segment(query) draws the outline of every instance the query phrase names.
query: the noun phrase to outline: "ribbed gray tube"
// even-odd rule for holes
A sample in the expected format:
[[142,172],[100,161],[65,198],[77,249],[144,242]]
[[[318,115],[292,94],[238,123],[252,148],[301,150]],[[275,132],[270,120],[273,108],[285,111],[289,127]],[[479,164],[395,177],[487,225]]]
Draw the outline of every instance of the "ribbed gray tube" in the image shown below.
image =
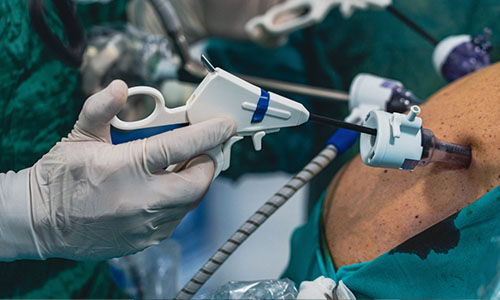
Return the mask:
[[215,272],[242,243],[258,228],[278,209],[300,189],[325,168],[337,155],[337,150],[334,146],[330,145],[324,149],[315,157],[296,175],[289,181],[263,205],[220,247],[217,251],[193,277],[181,290],[177,295],[175,299],[191,299],[197,292]]

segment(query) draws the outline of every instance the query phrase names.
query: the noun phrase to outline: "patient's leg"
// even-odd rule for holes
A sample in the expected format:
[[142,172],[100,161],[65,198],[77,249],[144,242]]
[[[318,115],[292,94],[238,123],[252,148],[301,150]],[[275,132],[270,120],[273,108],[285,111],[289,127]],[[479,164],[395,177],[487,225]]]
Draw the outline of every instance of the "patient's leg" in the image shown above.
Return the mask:
[[458,211],[479,198],[500,183],[500,63],[477,72],[442,89],[422,105],[422,114],[423,126],[432,130],[437,137],[445,141],[472,146],[473,159],[470,168],[466,170],[450,170],[434,163],[424,167],[417,167],[413,172],[375,168],[364,165],[358,156],[336,176],[329,188],[325,201],[323,214],[327,242],[336,267],[371,260]]

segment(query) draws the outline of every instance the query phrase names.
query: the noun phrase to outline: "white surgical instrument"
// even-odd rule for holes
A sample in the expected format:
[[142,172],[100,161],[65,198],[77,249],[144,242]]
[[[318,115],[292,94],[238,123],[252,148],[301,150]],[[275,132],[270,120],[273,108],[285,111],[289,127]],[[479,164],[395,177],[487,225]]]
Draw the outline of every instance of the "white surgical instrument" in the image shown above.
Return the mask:
[[321,22],[332,8],[340,5],[343,12],[347,10],[351,14],[354,9],[364,9],[369,8],[384,9],[417,33],[435,47],[432,59],[434,67],[437,73],[449,82],[453,81],[474,71],[490,65],[491,61],[489,55],[491,48],[490,36],[491,31],[486,28],[483,34],[474,36],[468,35],[453,35],[439,41],[393,6],[391,0],[290,0],[273,7],[263,15],[255,17],[247,22],[246,29],[250,38],[264,46],[275,47],[283,45],[288,39],[289,34],[295,31],[317,23]]
[[[405,112],[413,105],[421,104],[423,101],[417,97],[410,91],[404,88],[401,82],[365,73],[360,73],[352,81],[349,91],[349,107],[352,117],[356,116],[362,121],[370,110],[381,110],[389,112]],[[345,119],[349,122],[354,122],[357,120]]]
[[215,149],[208,154],[214,159],[216,166],[216,172],[215,177],[222,171],[229,168],[231,148],[233,144],[247,136],[251,136],[255,150],[259,151],[262,147],[262,138],[266,135],[278,131],[283,127],[295,126],[305,123],[309,118],[309,113],[302,104],[273,93],[265,91],[219,68],[215,69],[205,60],[210,71],[193,93],[184,106],[170,109],[165,106],[163,97],[159,91],[149,87],[137,87],[129,89],[129,95],[148,95],[154,98],[156,106],[152,114],[142,120],[130,122],[123,121],[116,117],[112,120],[112,127],[123,130],[129,130],[168,125],[181,124],[193,124],[219,117],[228,117],[233,119],[237,126],[237,135],[233,136],[223,145],[222,149]]
[[368,106],[374,107],[392,112],[403,112],[409,109],[412,104],[421,104],[423,101],[416,96],[410,91],[404,88],[403,84],[398,81],[366,73],[359,73],[352,81],[348,92],[339,91],[322,88],[296,84],[244,75],[240,75],[241,78],[261,87],[269,89],[321,98],[336,100],[348,101],[350,110],[369,108]]
[[221,148],[214,149],[206,153],[214,159],[216,167],[215,177],[222,171],[226,170],[230,164],[230,155],[232,145],[247,136],[251,136],[255,150],[260,151],[262,147],[262,139],[265,135],[276,132],[281,128],[301,125],[309,120],[376,135],[376,130],[358,125],[312,114],[301,104],[274,93],[266,91],[243,80],[219,68],[214,68],[203,55],[203,61],[210,72],[195,90],[184,106],[170,109],[165,106],[163,97],[160,92],[153,88],[147,87],[134,87],[129,89],[129,96],[136,95],[148,95],[154,98],[156,107],[153,112],[144,119],[131,122],[124,121],[115,116],[110,125],[121,130],[130,130],[177,124],[193,124],[220,117],[232,118],[237,124],[236,135],[230,138]]
[[360,138],[360,151],[363,162],[368,166],[408,170],[413,170],[417,165],[424,166],[432,162],[439,162],[453,168],[469,168],[472,158],[471,147],[447,142],[441,141],[435,137],[431,130],[422,127],[422,119],[416,116],[421,112],[419,106],[413,106],[407,115],[398,113],[389,113],[382,111],[370,111],[363,125],[377,129],[377,136],[362,134]]
[[[368,134],[362,134],[361,145],[361,152],[362,158],[367,147],[373,147],[372,143],[377,143],[376,154],[385,154],[384,150],[389,149],[389,154],[378,160],[379,165],[373,164],[373,159],[366,165],[378,167],[389,167],[400,169],[400,165],[392,162],[399,158],[402,165],[407,157],[415,157],[413,161],[408,160],[405,166],[425,165],[430,162],[437,161],[450,164],[454,167],[468,167],[471,159],[470,147],[462,146],[437,140],[429,129],[421,128],[421,119],[415,116],[420,112],[418,106],[411,106],[409,116],[397,113],[390,114],[384,111],[389,107],[384,101],[373,101],[366,95],[350,106],[351,114],[344,120],[349,122],[360,123],[367,117],[366,125],[377,129],[376,135]],[[177,295],[175,299],[190,299],[242,243],[252,234],[275,212],[291,198],[294,194],[327,166],[336,157],[344,152],[356,142],[358,136],[351,131],[341,128],[330,138],[325,148],[308,164],[302,170],[283,186],[267,201],[241,226],[231,236],[199,270]],[[385,126],[379,127],[373,125],[373,116],[382,115],[386,122],[390,121],[390,116],[396,116],[396,119],[405,118],[408,122],[402,125],[397,121],[393,124],[399,124],[400,130],[409,135],[410,146],[406,145],[400,139],[395,147],[386,136],[392,134]],[[366,108],[358,109],[367,105],[371,107],[371,112]],[[367,77],[369,82],[377,82],[372,78]],[[403,101],[404,105],[408,108],[409,102]],[[363,110],[368,115],[362,116]],[[413,137],[407,132],[412,131]],[[379,135],[379,128],[383,129]]]
[[[297,174],[284,185],[253,214],[246,222],[242,224],[203,266],[199,270],[177,295],[175,299],[190,299],[242,243],[252,234],[299,190],[327,166],[339,155],[343,154],[347,150],[357,141],[358,133],[341,128],[330,137],[325,148]],[[351,86],[351,92],[357,91],[349,99],[349,107],[352,113],[344,120],[356,124],[361,124],[370,110],[385,110],[391,107],[397,107],[405,112],[409,107],[411,101],[400,101],[398,97],[393,97],[393,87],[402,87],[400,83],[383,78],[367,74],[361,74],[356,77]],[[388,105],[389,99],[397,99],[403,105]],[[367,94],[359,89],[367,89]],[[386,84],[387,80],[392,84]]]
[[295,31],[321,22],[333,7],[340,6],[341,10],[346,17],[350,16],[355,9],[365,9],[369,8],[382,9],[391,4],[392,0],[290,0],[273,7],[264,14],[253,18],[248,21],[245,28],[251,39],[265,46],[272,47],[280,46],[286,43],[289,34]]

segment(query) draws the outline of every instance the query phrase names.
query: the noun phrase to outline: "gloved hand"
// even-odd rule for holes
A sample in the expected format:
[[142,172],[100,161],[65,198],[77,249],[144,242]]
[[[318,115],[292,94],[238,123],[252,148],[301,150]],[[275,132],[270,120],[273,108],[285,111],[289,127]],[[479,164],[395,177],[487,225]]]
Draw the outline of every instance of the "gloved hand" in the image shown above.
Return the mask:
[[[146,139],[112,146],[110,136],[110,121],[121,109],[127,99],[127,85],[121,81],[114,81],[104,90],[92,96],[87,100],[72,132],[58,143],[32,167],[15,173],[0,174],[0,260],[12,260],[22,258],[44,259],[50,257],[58,257],[82,260],[99,260],[134,253],[168,238],[175,227],[186,213],[197,205],[206,192],[214,174],[214,162],[206,155],[192,158],[222,143],[235,133],[235,123],[228,119],[216,119],[168,132]],[[168,165],[189,160],[182,172],[170,173],[163,170]]]
[[299,292],[296,299],[298,300],[317,299],[317,300],[322,299],[326,300],[339,299],[354,300],[356,299],[354,295],[347,287],[341,279],[337,285],[332,279],[321,276],[312,281],[303,281],[300,285]]
[[343,17],[347,18],[351,17],[355,10],[379,9],[384,9],[388,6],[392,4],[392,0],[341,0],[340,11]]

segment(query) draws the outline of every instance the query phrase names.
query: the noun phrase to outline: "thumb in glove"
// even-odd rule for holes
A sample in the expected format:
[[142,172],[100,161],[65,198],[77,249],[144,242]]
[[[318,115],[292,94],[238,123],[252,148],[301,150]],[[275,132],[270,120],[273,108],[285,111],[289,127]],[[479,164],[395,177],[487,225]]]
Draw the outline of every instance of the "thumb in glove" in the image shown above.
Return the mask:
[[[11,184],[12,180],[25,183],[26,192],[0,192],[0,204],[4,207],[16,202],[17,207],[26,207],[23,211],[26,217],[17,219],[13,228],[27,227],[26,237],[16,236],[16,232],[6,233],[8,229],[0,232],[0,238],[7,236],[5,243],[13,251],[4,251],[5,255],[0,252],[0,260],[27,257],[59,257],[83,260],[105,259],[134,253],[168,238],[175,227],[186,213],[196,205],[206,192],[212,179],[214,168],[213,162],[206,156],[193,159],[206,151],[219,145],[235,133],[235,123],[228,119],[215,119],[181,128],[145,139],[112,146],[110,136],[110,122],[123,106],[127,97],[127,85],[121,81],[113,81],[106,89],[92,96],[87,100],[71,133],[55,146],[30,169],[10,176],[6,179],[0,175],[0,187],[6,189],[23,185]],[[164,171],[165,166],[192,159],[182,171],[174,173]],[[30,247],[16,241],[30,241]],[[0,218],[9,223],[5,216],[0,213]],[[24,195],[18,199],[11,195]],[[2,184],[2,179],[10,184]],[[1,195],[10,195],[3,199]]]

